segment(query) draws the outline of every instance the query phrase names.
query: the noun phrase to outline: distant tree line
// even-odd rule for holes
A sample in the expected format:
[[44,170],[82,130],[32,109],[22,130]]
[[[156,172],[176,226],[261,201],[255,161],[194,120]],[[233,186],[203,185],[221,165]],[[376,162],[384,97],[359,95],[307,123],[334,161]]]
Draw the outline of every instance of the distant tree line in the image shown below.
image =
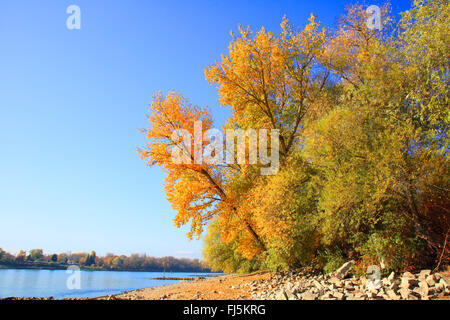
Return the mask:
[[178,272],[209,272],[210,270],[204,266],[199,259],[177,258],[171,256],[158,258],[145,255],[146,254],[116,255],[108,252],[105,256],[98,256],[95,251],[88,253],[76,253],[44,254],[43,249],[34,249],[27,252],[22,250],[16,255],[7,252],[0,248],[0,266],[7,267],[35,267],[33,266],[43,267],[47,266],[52,267],[62,267],[70,265],[78,265],[84,269],[101,270],[155,271]]

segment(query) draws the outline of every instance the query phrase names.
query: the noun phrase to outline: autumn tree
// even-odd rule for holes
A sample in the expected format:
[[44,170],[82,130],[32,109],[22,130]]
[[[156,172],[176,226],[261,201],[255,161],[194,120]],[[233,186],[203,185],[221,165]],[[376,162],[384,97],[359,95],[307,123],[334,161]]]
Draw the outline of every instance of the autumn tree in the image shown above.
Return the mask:
[[205,245],[205,257],[213,267],[229,270],[248,270],[255,268],[286,269],[318,262],[329,272],[347,258],[357,259],[359,263],[383,263],[391,270],[403,270],[408,264],[437,265],[450,261],[448,243],[450,216],[448,151],[449,105],[448,84],[450,49],[448,37],[449,3],[443,0],[416,1],[397,23],[391,18],[389,6],[382,6],[381,30],[368,28],[368,14],[362,5],[350,6],[334,31],[325,32],[312,14],[304,29],[296,30],[284,17],[279,36],[263,29],[255,33],[240,26],[238,35],[233,34],[228,53],[205,71],[206,79],[217,88],[220,104],[231,109],[231,115],[223,129],[266,129],[279,131],[280,171],[271,176],[260,175],[261,164],[202,163],[198,151],[210,147],[212,143],[195,133],[213,128],[208,109],[192,105],[178,93],[156,94],[150,106],[149,128],[143,131],[149,141],[138,152],[148,165],[160,165],[167,174],[165,188],[168,200],[176,211],[175,224],[179,226],[191,223],[190,237],[200,237],[205,226],[209,224]]
[[326,86],[329,73],[320,67],[317,60],[324,49],[325,41],[325,29],[320,30],[320,25],[312,14],[309,22],[302,31],[294,30],[285,17],[281,23],[282,33],[277,36],[263,28],[254,35],[249,28],[239,27],[240,35],[234,36],[229,48],[229,55],[222,56],[222,60],[206,69],[205,74],[208,81],[217,87],[220,103],[224,106],[229,106],[232,110],[233,124],[244,129],[251,128],[258,129],[263,128],[280,130],[280,153],[283,158],[287,157],[298,139],[299,132],[302,122],[311,110],[316,107],[322,91]]
[[209,224],[207,232],[204,239],[204,246],[203,255],[204,261],[211,269],[211,271],[222,271],[228,273],[248,273],[260,269],[262,265],[262,262],[256,258],[252,259],[245,258],[240,252],[238,239],[234,239],[230,241],[226,241],[223,237],[223,226],[225,223],[219,220],[225,218],[221,216],[218,216]]
[[[203,150],[211,142],[205,142],[202,137],[197,141],[190,142],[191,137],[196,139],[196,130],[205,132],[213,126],[210,115],[206,108],[201,108],[190,104],[177,93],[172,92],[165,96],[160,93],[156,95],[150,106],[151,113],[149,117],[150,127],[143,131],[148,140],[144,148],[138,150],[141,159],[146,160],[148,165],[156,164],[164,168],[167,174],[165,188],[168,200],[176,211],[175,223],[178,227],[191,221],[191,230],[188,234],[189,239],[195,236],[200,237],[205,224],[221,212],[235,212],[236,208],[228,198],[224,187],[225,183],[223,173],[226,168],[221,164],[208,164],[198,159],[201,155],[196,150]],[[246,219],[239,217],[240,222],[255,240],[260,247],[264,248],[264,243]],[[184,161],[176,163],[173,154],[180,154]],[[189,138],[187,143],[185,137]],[[197,123],[200,127],[196,128]]]
[[[376,33],[365,26],[366,12],[360,7],[353,7],[343,19],[340,28],[326,51],[334,52],[337,56],[328,55],[330,71],[340,76],[344,85],[344,91],[339,103],[329,112],[307,126],[305,140],[305,157],[321,171],[317,183],[320,188],[319,211],[321,218],[320,223],[323,243],[348,254],[353,250],[372,255],[378,260],[391,260],[393,268],[400,269],[418,257],[422,264],[429,264],[445,251],[445,238],[449,228],[449,210],[444,208],[449,196],[442,196],[448,188],[448,90],[444,89],[449,66],[441,60],[442,56],[450,56],[443,35],[446,26],[444,22],[448,17],[448,7],[441,1],[416,2],[414,8],[404,13],[403,18],[396,27]],[[433,217],[425,214],[424,205],[435,201]]]

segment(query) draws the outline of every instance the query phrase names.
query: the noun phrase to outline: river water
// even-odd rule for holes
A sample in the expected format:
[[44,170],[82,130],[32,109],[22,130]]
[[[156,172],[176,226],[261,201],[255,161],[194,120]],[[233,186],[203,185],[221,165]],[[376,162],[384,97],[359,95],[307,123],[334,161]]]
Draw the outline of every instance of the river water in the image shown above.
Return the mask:
[[187,273],[136,272],[118,271],[80,271],[76,274],[73,270],[71,274],[66,270],[43,270],[21,269],[0,269],[0,298],[9,297],[48,297],[52,296],[57,299],[68,298],[83,298],[104,296],[142,288],[172,284],[180,281],[175,280],[155,280],[154,278],[163,276],[170,277],[180,277],[185,278],[203,274],[193,272]]

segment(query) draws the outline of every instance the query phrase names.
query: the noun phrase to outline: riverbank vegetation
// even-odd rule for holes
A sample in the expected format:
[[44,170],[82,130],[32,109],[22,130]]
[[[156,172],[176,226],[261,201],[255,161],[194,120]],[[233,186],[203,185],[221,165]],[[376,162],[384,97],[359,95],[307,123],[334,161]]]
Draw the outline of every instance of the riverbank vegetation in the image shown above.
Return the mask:
[[[232,116],[223,128],[279,130],[280,168],[276,175],[260,175],[261,162],[256,165],[218,164],[176,164],[171,161],[171,151],[181,143],[171,139],[175,129],[186,129],[194,137],[194,121],[202,121],[204,132],[213,126],[209,109],[192,105],[178,93],[157,94],[150,106],[149,129],[142,130],[149,142],[137,152],[147,165],[160,165],[167,173],[166,190],[168,199],[176,211],[175,225],[191,224],[189,236],[199,238],[206,228],[204,258],[214,270],[246,272],[268,268],[275,270],[309,266],[331,272],[348,259],[356,260],[355,272],[364,273],[369,265],[380,265],[385,272],[440,267],[450,262],[449,135],[449,116],[450,7],[447,0],[418,1],[398,19],[390,15],[389,5],[381,8],[381,29],[369,28],[367,21],[372,18],[364,6],[350,6],[335,29],[324,29],[313,14],[303,29],[294,28],[286,17],[282,19],[280,35],[264,29],[254,32],[249,28],[241,27],[238,34],[233,34],[228,53],[215,64],[205,69],[206,79],[217,88],[220,104],[231,109]],[[188,149],[193,160],[195,150]],[[206,148],[212,142],[203,142]]]
[[78,265],[82,270],[125,271],[173,272],[209,272],[210,270],[201,263],[198,259],[194,259],[167,257],[156,258],[145,255],[133,254],[129,256],[121,255],[116,255],[109,253],[104,256],[97,256],[94,250],[90,253],[76,253],[44,254],[43,249],[32,249],[28,253],[22,250],[16,255],[6,252],[0,248],[0,268],[50,269],[65,269],[72,265]]

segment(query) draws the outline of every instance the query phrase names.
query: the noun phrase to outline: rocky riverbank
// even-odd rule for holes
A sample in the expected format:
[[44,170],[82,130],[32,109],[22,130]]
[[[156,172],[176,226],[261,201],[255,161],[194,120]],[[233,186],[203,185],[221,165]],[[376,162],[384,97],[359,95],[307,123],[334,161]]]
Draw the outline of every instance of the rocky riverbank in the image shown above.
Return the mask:
[[450,283],[448,277],[439,273],[431,273],[431,270],[423,270],[419,273],[415,274],[408,272],[398,275],[392,273],[387,277],[376,280],[364,278],[349,277],[347,272],[328,275],[308,276],[293,272],[275,275],[268,281],[251,282],[246,285],[252,293],[252,299],[287,300],[423,300],[450,299]]
[[[351,275],[352,262],[348,262],[331,275],[310,275],[303,271],[293,271],[281,273],[261,272],[244,275],[227,275],[210,278],[198,277],[191,281],[182,281],[178,283],[164,286],[147,288],[135,290],[116,295],[94,298],[100,300],[435,300],[439,299],[450,300],[450,272],[433,273],[429,270],[425,270],[415,273],[406,272],[398,275],[392,272],[388,277],[373,278],[358,278]],[[24,298],[7,298],[11,300],[21,300]]]
[[214,279],[197,279],[188,283],[180,283],[168,286],[143,289],[133,291],[115,296],[105,297],[101,299],[154,299],[169,300],[173,299],[194,300],[236,299],[257,300],[432,300],[441,299],[450,300],[450,272],[434,273],[429,270],[423,270],[415,274],[408,272],[398,275],[392,273],[386,278],[358,278],[351,275],[352,262],[348,262],[331,275],[309,275],[301,271],[295,271],[280,273],[261,272],[249,275],[230,275],[218,277]]

